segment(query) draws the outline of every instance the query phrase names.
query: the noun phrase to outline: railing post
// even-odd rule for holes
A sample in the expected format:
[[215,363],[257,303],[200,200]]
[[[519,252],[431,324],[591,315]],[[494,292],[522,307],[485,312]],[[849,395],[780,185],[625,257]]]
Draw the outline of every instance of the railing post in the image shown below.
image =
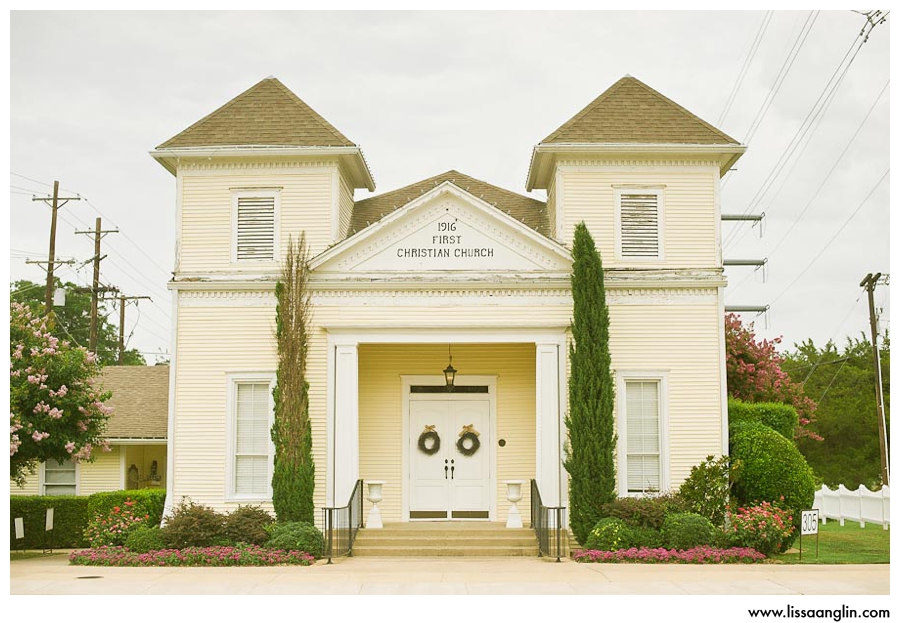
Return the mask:
[[327,537],[327,543],[328,557],[327,564],[332,564],[333,538],[333,509],[329,508],[324,508],[325,514]]
[[561,536],[561,514],[562,510],[561,507],[557,507],[556,510],[556,552],[557,556],[556,558],[556,562],[561,562],[560,558]]

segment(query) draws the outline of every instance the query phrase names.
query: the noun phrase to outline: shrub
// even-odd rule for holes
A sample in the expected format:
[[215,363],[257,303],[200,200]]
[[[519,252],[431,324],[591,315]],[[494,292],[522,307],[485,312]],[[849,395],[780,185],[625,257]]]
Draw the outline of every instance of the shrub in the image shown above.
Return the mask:
[[723,455],[717,459],[710,455],[699,465],[692,467],[689,477],[682,484],[678,493],[679,498],[685,502],[686,510],[706,517],[714,526],[723,527],[726,508],[730,502],[730,492],[739,475],[741,463]]
[[69,557],[70,565],[133,567],[159,567],[163,566],[186,567],[231,567],[293,565],[308,566],[314,563],[314,557],[302,552],[293,552],[275,551],[252,545],[193,547],[181,549],[167,549],[142,553],[133,552],[121,547],[110,547],[72,552]]
[[630,531],[629,548],[644,548],[655,549],[665,547],[665,540],[660,530],[647,527],[637,527],[629,526]]
[[748,423],[759,422],[774,430],[789,440],[793,440],[799,424],[799,417],[795,408],[789,404],[766,402],[746,402],[729,397],[728,408],[729,428],[735,431],[743,425]]
[[140,553],[145,553],[165,549],[166,543],[161,528],[154,526],[140,525],[130,532],[125,540],[125,545],[131,552]]
[[129,533],[141,525],[145,525],[149,515],[138,515],[133,508],[135,504],[132,500],[126,498],[121,506],[116,506],[107,512],[97,514],[89,522],[85,532],[85,537],[90,543],[91,547],[110,546],[119,546],[124,545]]
[[796,531],[793,524],[793,517],[789,512],[767,502],[764,502],[756,506],[746,508],[740,507],[736,513],[730,516],[730,526],[726,533],[730,545],[745,547],[750,547],[767,555],[788,548],[785,544],[789,544],[793,540],[792,536]]
[[162,530],[163,536],[169,548],[202,547],[227,544],[224,526],[224,517],[211,508],[204,505],[186,501],[175,507]]
[[682,512],[686,510],[686,506],[680,498],[669,494],[663,494],[651,497],[629,497],[619,498],[601,506],[602,517],[614,517],[620,519],[630,526],[637,527],[651,528],[657,530],[661,528],[666,515],[676,512]]
[[[84,496],[32,496],[10,495],[10,548],[21,547],[36,549],[51,545],[55,548],[65,548],[84,547],[88,545],[84,532],[88,524],[88,498]],[[23,517],[25,538],[23,544],[17,543],[15,536],[14,518]],[[54,509],[54,526],[52,534],[45,534],[45,525],[46,511],[49,507]]]
[[141,489],[139,490],[126,490],[94,493],[88,497],[88,507],[89,517],[107,513],[117,506],[122,507],[127,499],[133,502],[132,508],[136,514],[141,516],[148,515],[147,523],[159,526],[163,515],[166,492],[162,489]]
[[667,516],[662,527],[661,532],[666,547],[677,550],[687,550],[697,547],[711,544],[713,540],[714,527],[708,519],[700,515],[692,513],[677,513]]
[[323,535],[314,525],[304,522],[286,522],[273,525],[270,539],[265,546],[270,549],[305,552],[318,559],[324,554],[325,543]]
[[633,533],[626,523],[620,519],[612,517],[607,517],[598,521],[588,535],[585,544],[585,548],[591,550],[613,551],[629,547],[633,538]]
[[[800,510],[810,508],[814,500],[815,482],[811,469],[802,455],[791,441],[761,423],[748,423],[735,432],[731,440],[732,457],[742,461],[741,478],[736,482],[733,491],[738,504],[745,507],[764,502],[778,501],[781,507],[791,511],[795,527],[799,527]],[[782,546],[786,550],[796,535],[796,529]]]
[[240,506],[225,518],[224,528],[226,537],[233,543],[243,543],[259,545],[265,544],[269,537],[266,527],[273,524],[274,520],[268,512],[257,506]]
[[724,549],[703,546],[682,551],[669,550],[662,548],[638,548],[624,549],[613,552],[584,550],[573,553],[573,558],[576,562],[631,563],[672,563],[703,564],[752,563],[765,559],[764,555],[757,551],[747,548],[734,548]]

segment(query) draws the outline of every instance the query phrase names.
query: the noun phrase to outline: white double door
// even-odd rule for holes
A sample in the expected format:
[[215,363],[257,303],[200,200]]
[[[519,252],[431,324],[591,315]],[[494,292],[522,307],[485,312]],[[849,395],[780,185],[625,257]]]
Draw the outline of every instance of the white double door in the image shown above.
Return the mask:
[[[491,478],[490,400],[483,398],[454,397],[449,399],[435,397],[431,399],[409,399],[410,426],[409,450],[410,462],[410,519],[488,519],[490,510]],[[476,451],[468,456],[458,449],[457,443],[465,427],[476,432],[479,445]],[[430,454],[419,448],[419,436],[426,430],[432,430],[438,434],[440,441],[439,450]],[[429,450],[433,446],[429,442],[426,446]]]

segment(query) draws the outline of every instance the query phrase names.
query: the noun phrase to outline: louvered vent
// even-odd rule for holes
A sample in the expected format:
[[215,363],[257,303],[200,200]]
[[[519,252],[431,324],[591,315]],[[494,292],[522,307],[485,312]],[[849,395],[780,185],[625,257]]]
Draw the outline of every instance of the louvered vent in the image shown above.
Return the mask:
[[626,194],[622,193],[621,198],[621,257],[654,258],[659,256],[658,194]]
[[274,261],[275,227],[275,197],[238,197],[237,216],[237,240],[236,257],[238,261]]

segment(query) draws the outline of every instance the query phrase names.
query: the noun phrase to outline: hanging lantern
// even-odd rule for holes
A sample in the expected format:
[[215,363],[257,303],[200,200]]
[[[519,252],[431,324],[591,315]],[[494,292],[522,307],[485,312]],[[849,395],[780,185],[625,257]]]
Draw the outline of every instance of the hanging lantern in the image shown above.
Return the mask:
[[457,370],[453,368],[452,363],[452,354],[450,354],[450,347],[448,344],[448,349],[449,361],[448,365],[443,371],[444,376],[447,389],[448,392],[452,392],[454,385]]

